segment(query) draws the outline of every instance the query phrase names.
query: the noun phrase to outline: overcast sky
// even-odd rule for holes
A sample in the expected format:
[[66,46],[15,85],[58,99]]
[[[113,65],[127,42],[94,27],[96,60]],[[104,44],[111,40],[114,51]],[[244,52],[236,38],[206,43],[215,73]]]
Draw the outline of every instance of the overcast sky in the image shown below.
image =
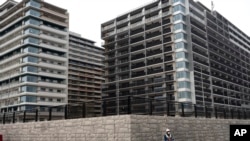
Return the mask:
[[[152,0],[45,0],[45,1],[58,6],[64,8],[68,10],[70,14],[70,29],[71,31],[80,33],[83,37],[96,41],[96,45],[100,46],[102,41],[100,35],[101,30],[100,27],[101,23],[103,23],[129,11],[141,6],[145,4],[154,1]],[[214,0],[215,10],[219,12],[248,35],[250,35],[250,0]],[[202,3],[209,8],[211,7],[211,0],[198,0]],[[1,4],[7,0],[0,0],[0,4]],[[19,2],[21,0],[15,0]]]

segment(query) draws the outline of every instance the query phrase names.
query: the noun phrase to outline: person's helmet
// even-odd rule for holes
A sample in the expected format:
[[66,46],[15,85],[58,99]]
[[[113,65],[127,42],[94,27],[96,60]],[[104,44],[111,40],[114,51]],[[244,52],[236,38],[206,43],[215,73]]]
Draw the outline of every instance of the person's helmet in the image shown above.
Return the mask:
[[170,132],[170,128],[169,130],[167,127],[166,132]]

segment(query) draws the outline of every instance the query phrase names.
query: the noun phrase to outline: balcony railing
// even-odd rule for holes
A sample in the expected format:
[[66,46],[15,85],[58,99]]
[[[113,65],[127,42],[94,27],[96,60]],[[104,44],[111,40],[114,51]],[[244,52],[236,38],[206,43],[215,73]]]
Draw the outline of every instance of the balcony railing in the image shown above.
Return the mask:
[[141,53],[142,54],[133,55],[131,58],[131,60],[135,60],[138,59],[146,57],[145,56],[145,54]]
[[141,16],[144,14],[141,13],[139,13],[130,17],[131,20]]
[[132,64],[131,68],[133,69],[141,67],[144,67],[145,65],[145,63],[143,62],[139,62],[141,63]]
[[152,33],[146,34],[146,39],[147,39],[161,35],[161,32],[159,31],[157,31]]
[[162,53],[162,50],[160,49],[155,50],[151,51],[152,50],[148,51],[147,52],[147,56],[150,56]]
[[131,39],[131,44],[141,41],[145,40],[144,39],[144,38],[145,37],[141,36],[133,39]]
[[117,25],[120,24],[124,23],[128,21],[127,17],[126,19],[120,20],[122,21],[117,21]]
[[156,58],[158,59],[148,60],[147,61],[147,65],[151,65],[161,63],[164,61],[160,58]]
[[157,15],[146,19],[146,22],[148,22],[152,21],[156,19],[158,19],[162,16],[159,15]]
[[154,7],[145,11],[145,14],[150,13],[158,9],[160,7],[156,6],[158,7]]
[[132,77],[137,77],[146,75],[145,74],[145,72],[143,71],[139,71],[141,72],[132,72]]
[[151,74],[163,72],[163,69],[148,69],[148,74]]
[[132,52],[146,48],[143,46],[145,45],[138,45],[140,46],[136,46],[131,48],[131,52]]
[[[157,22],[155,23],[153,23],[149,25],[146,25],[146,30],[147,30],[157,27],[161,26],[161,23]],[[155,17],[156,17],[156,16],[155,15]],[[151,21],[151,18],[150,19]]]
[[145,22],[142,21],[138,21],[140,22],[137,22],[133,24],[130,25],[130,28],[134,28],[135,27],[143,24]]
[[158,45],[159,45],[163,42],[160,40],[156,40],[158,41],[147,42],[146,45],[147,48]]

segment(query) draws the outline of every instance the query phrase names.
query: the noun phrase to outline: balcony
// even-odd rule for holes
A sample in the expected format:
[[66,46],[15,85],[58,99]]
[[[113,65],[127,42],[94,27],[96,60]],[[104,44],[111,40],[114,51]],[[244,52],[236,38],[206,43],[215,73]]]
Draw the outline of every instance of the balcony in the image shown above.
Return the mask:
[[122,32],[129,29],[128,27],[122,27],[124,28],[117,29],[117,33]]
[[125,84],[120,84],[119,88],[128,88],[130,86],[129,83],[123,83]]
[[130,20],[140,17],[144,14],[140,13],[137,13],[139,14],[132,15],[130,16]]
[[117,44],[117,48],[120,48],[128,46],[130,44],[127,42],[122,42],[124,43],[119,43]]
[[164,3],[163,2],[161,6],[162,8],[170,5],[170,2],[168,1]]
[[203,98],[201,97],[197,97],[196,95],[196,100],[201,101],[203,101]]
[[133,28],[138,26],[144,24],[144,21],[141,21],[134,23],[130,25],[130,28]]
[[167,37],[164,37],[163,42],[166,43],[173,41],[172,40],[171,36]]
[[147,48],[154,46],[162,44],[162,41],[160,40],[154,40],[150,42],[147,42],[146,45]]
[[222,95],[223,96],[224,95],[222,91],[219,90],[215,91],[213,89],[213,93],[218,95]]
[[165,71],[173,71],[174,70],[173,66],[165,66]]
[[132,64],[131,68],[133,69],[141,67],[144,67],[145,65],[145,63],[143,62],[138,63]]
[[131,52],[132,52],[144,49],[146,47],[143,45],[138,45],[140,46],[131,47]]
[[114,23],[103,27],[102,29],[104,30],[102,31],[113,28],[115,26]]
[[208,62],[197,57],[194,57],[193,60],[204,65],[209,66],[209,63],[206,63]]
[[147,60],[147,64],[148,66],[151,65],[161,63],[164,61],[160,58],[155,58],[157,59]]
[[158,9],[158,6],[156,6],[152,8],[145,11],[145,14],[150,13]]
[[204,79],[203,78],[203,82],[206,83],[210,84],[210,80]]
[[196,39],[192,38],[192,42],[202,47],[207,49],[207,45],[205,43],[201,42]]
[[161,35],[161,32],[160,31],[156,31],[156,32],[146,34],[146,39],[147,39]]
[[164,28],[163,31],[164,34],[169,33],[171,32],[171,28],[169,26],[168,28]]
[[164,58],[165,62],[172,61],[173,59],[173,57],[171,56],[165,56],[165,60]]
[[145,37],[141,36],[133,39],[131,39],[131,44],[142,41],[145,39],[143,38]]
[[166,18],[168,19],[163,19],[163,25],[171,23],[171,22],[170,18]]
[[204,88],[203,91],[209,93],[211,93],[211,90],[209,89]]
[[141,71],[137,72],[132,72],[132,77],[137,77],[146,75],[145,74],[145,72],[144,71]]
[[156,68],[152,69],[149,69],[147,70],[148,74],[151,74],[163,72],[163,69],[161,68]]
[[108,91],[117,89],[116,88],[116,86],[109,86],[108,88],[104,88],[103,91]]
[[130,84],[132,85],[130,86],[138,86],[145,85],[145,82],[143,81],[138,81]]
[[201,32],[196,31],[193,29],[191,29],[191,33],[192,33],[197,36],[205,40],[206,40],[206,36],[205,35],[200,33]]
[[145,57],[145,54],[141,53],[141,54],[132,55],[131,60],[135,60],[140,59]]
[[107,33],[106,34],[105,32],[103,37],[107,37],[115,34],[115,31],[111,31]]
[[153,23],[149,25],[146,25],[146,30],[147,30],[161,26],[161,23],[157,22],[155,23]]
[[131,36],[142,32],[145,30],[142,28],[137,28],[139,29],[131,30],[130,34]]
[[124,19],[119,21],[117,21],[117,25],[124,23],[128,21],[128,18]]
[[202,88],[200,87],[195,87],[195,90],[202,91]]
[[127,63],[130,61],[127,59],[123,59],[119,61],[118,64],[122,64]]
[[[155,15],[157,16],[153,16],[146,19],[146,23],[147,22],[153,21],[160,18],[162,16],[158,15]],[[153,26],[152,28],[154,28]],[[149,29],[150,29],[150,28],[149,27]],[[148,30],[148,29],[147,28],[147,30]]]
[[161,49],[157,49],[155,50],[151,50],[147,51],[146,55],[147,53],[147,56],[150,56],[162,53],[162,50]]
[[207,51],[202,51],[199,49],[196,48],[198,47],[193,46],[193,51],[204,56],[208,57],[207,53],[205,52]]
[[226,103],[222,100],[220,100],[214,99],[214,103],[224,104]]
[[170,46],[166,46],[168,47],[164,47],[164,52],[171,52],[172,51],[172,47]]

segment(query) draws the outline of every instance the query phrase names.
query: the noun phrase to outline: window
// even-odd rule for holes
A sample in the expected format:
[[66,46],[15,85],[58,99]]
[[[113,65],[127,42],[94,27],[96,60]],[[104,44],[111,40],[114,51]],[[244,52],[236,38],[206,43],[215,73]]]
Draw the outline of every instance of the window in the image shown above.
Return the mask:
[[22,92],[37,92],[37,87],[35,86],[22,86],[21,88]]
[[186,34],[182,33],[176,33],[175,36],[175,40],[182,39],[186,39],[187,38]]
[[24,51],[26,53],[30,52],[31,53],[36,53],[36,55],[39,51],[39,49],[37,47],[29,46],[25,48]]
[[38,68],[34,66],[26,66],[22,68],[22,71],[25,72],[33,72],[37,73],[38,72]]
[[21,111],[26,110],[32,110],[36,108],[38,106],[27,105],[29,106],[21,106],[20,109]]
[[178,98],[184,98],[191,99],[191,92],[184,91],[182,92],[178,92]]
[[21,98],[21,102],[37,102],[37,97],[35,96],[21,96],[20,100]]
[[174,18],[174,22],[180,20],[185,21],[186,19],[186,17],[185,16],[181,14],[177,14],[176,16],[175,14],[173,20]]
[[36,57],[30,56],[26,56],[28,57],[24,57],[23,60],[24,63],[32,62],[33,63],[38,63],[38,58]]
[[179,68],[189,68],[189,63],[187,62],[177,62],[176,65],[177,70]]
[[186,71],[180,71],[182,72],[177,72],[176,75],[177,78],[190,78],[190,73]]
[[184,81],[180,82],[178,82],[178,88],[190,88],[190,82]]
[[27,16],[30,15],[37,17],[40,17],[40,12],[39,12],[35,10],[31,9],[27,11],[25,15]]
[[45,98],[44,97],[40,97],[40,101],[45,101]]
[[173,0],[173,3],[181,2],[181,3],[185,4],[185,0]]
[[180,11],[184,13],[185,13],[185,7],[181,5],[176,5],[175,7],[174,5],[173,12],[175,12]]
[[40,30],[33,28],[28,28],[25,30],[25,34],[29,34],[30,33],[38,35],[40,32]]
[[179,24],[175,24],[174,27],[174,31],[182,29],[182,30],[186,30],[186,25],[185,25],[181,23],[177,23]]
[[184,58],[187,59],[188,58],[188,54],[184,52],[177,52],[176,55],[176,59]]
[[27,75],[28,76],[23,76],[22,78],[22,82],[37,82],[38,81],[38,77],[37,76]]
[[25,25],[31,24],[39,26],[40,25],[40,21],[36,19],[31,18],[29,19],[25,22]]
[[35,44],[39,44],[39,39],[31,37],[27,37],[29,38],[24,39],[24,43],[26,44],[31,43]]
[[46,88],[42,87],[41,90],[42,91],[46,91]]
[[38,2],[34,0],[30,0],[30,1],[26,3],[26,6],[32,6],[38,8],[42,7],[40,6],[42,5]]
[[184,48],[187,49],[187,44],[183,42],[179,42],[175,43],[175,48],[178,49]]

